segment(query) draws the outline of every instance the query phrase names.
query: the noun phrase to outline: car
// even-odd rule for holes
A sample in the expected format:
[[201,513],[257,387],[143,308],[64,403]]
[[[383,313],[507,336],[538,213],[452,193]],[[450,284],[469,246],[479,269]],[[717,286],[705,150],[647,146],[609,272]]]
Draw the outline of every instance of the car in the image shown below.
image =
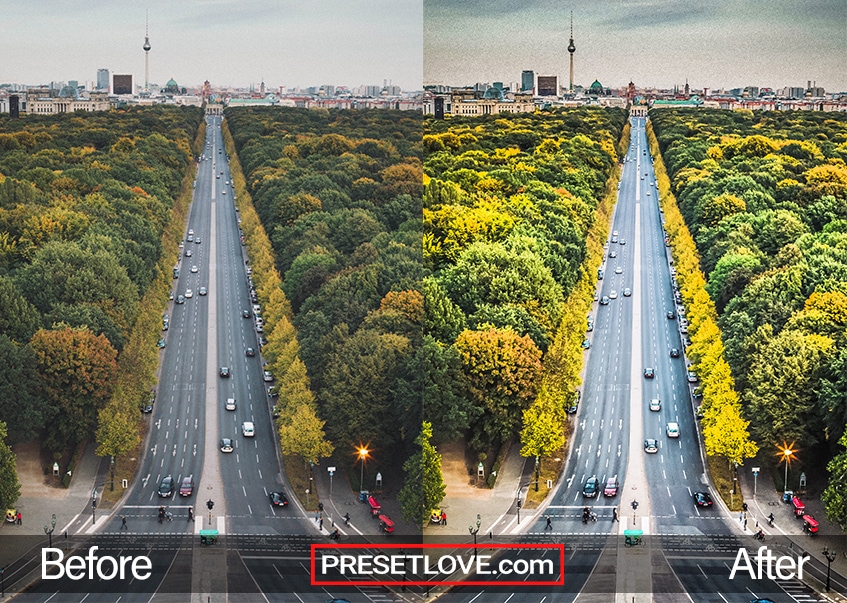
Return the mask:
[[675,358],[679,358],[680,356],[680,350],[676,348],[671,348],[670,351],[670,357]]
[[273,506],[288,506],[289,503],[287,498],[284,493],[280,492],[270,492],[269,497],[270,501]]
[[165,347],[166,347],[166,342],[164,338],[162,338],[158,340],[157,344],[157,348],[161,349]]
[[229,185],[230,183],[229,179],[228,181],[227,179],[225,182],[226,185]]
[[643,180],[646,178],[643,176],[642,175],[640,179]]
[[216,175],[216,179],[220,179],[220,175]]
[[653,454],[658,452],[658,441],[652,438],[644,439],[644,449],[646,453]]
[[221,367],[219,373],[221,378],[230,378],[231,374],[230,368],[223,366],[225,367]]
[[648,379],[653,379],[655,376],[655,372],[653,368],[644,368],[644,377]]
[[594,301],[598,301],[599,299],[599,293],[595,291],[594,298],[593,296]]
[[613,236],[611,240],[611,243],[618,243],[619,241],[618,237],[617,236]]
[[269,371],[265,370],[264,372],[263,370],[263,380],[266,382],[271,382],[275,379],[274,378],[273,374]]
[[155,391],[151,391],[147,404],[144,405],[141,410],[143,414],[148,414],[153,412],[155,401],[156,396]]
[[604,296],[599,300],[600,305],[607,305],[610,303],[610,299],[608,296]]
[[614,290],[612,290],[609,295],[609,298],[612,299],[617,299],[618,295],[616,291]]
[[617,252],[613,250],[609,252],[609,257],[612,258],[617,258]]
[[661,409],[661,403],[660,399],[654,399],[656,398],[650,400],[649,407],[650,411],[660,411]]
[[233,411],[236,410],[236,400],[233,398],[228,398],[225,403],[225,409],[229,411]]
[[193,242],[194,240],[194,235],[193,231],[189,231],[188,236],[187,234],[186,241],[189,242]]
[[620,245],[626,245],[626,241],[625,239],[621,239],[620,241]]
[[162,479],[158,489],[158,496],[166,498],[171,496],[175,490],[174,479],[170,474]]
[[198,244],[202,243],[201,242],[201,238],[200,237],[196,237],[195,239],[195,243]]
[[255,433],[255,429],[253,423],[249,421],[245,421],[242,425],[242,433],[244,437],[254,437]]
[[208,291],[206,287],[201,286],[198,291],[198,294],[201,296],[206,296]]
[[699,381],[698,377],[697,376],[694,372],[689,370],[687,373],[687,378],[688,382],[693,383],[695,383]]
[[197,266],[193,264],[190,270],[191,273],[197,273],[199,270]]
[[619,266],[615,268],[615,274],[622,274],[623,270],[622,267]]
[[679,427],[678,423],[674,422],[668,422],[666,426],[666,433],[669,438],[679,438]]
[[191,496],[194,491],[194,483],[193,476],[188,476],[183,479],[179,489],[179,495],[184,497]]
[[587,325],[587,331],[590,332],[594,330],[594,321],[592,320],[588,320]]
[[192,237],[194,236],[195,232],[193,229],[189,229],[187,234]]
[[[349,603],[351,602],[347,599],[339,598],[331,598],[333,599],[328,599],[326,603]],[[769,602],[772,603],[774,602]]]
[[255,357],[255,349],[251,347],[247,347],[245,351],[245,353],[246,357]]
[[599,481],[595,474],[587,479],[583,487],[582,493],[584,497],[592,498],[596,497],[599,491]]
[[193,290],[191,289],[186,289],[185,294],[184,292],[184,297],[187,299],[193,298]]
[[571,404],[567,410],[568,414],[574,414],[577,412],[579,403],[581,398],[581,391],[577,389],[575,397]]
[[646,196],[651,196],[651,192],[649,190],[646,192]]
[[590,345],[590,340],[586,338],[582,343],[581,345],[582,349],[589,349],[591,344]]
[[278,396],[278,393],[275,387],[271,386],[270,385],[267,389],[267,395],[272,398]]
[[170,290],[169,291],[169,300],[173,300],[174,298],[174,293],[172,289]]
[[250,310],[246,309],[242,310],[241,314],[243,318],[250,318],[251,316]]
[[164,320],[163,323],[162,331],[168,331],[169,329],[169,322],[168,320]]
[[676,313],[672,310],[668,310],[670,311],[667,311],[666,315],[669,320],[672,320],[676,318]]
[[185,251],[185,257],[192,257],[193,253],[191,249],[189,249]]
[[708,492],[697,491],[699,492],[694,492],[692,496],[697,507],[711,507],[713,504],[712,498]]
[[180,294],[175,301],[176,301],[177,304],[184,304],[185,302],[185,298],[184,296]]
[[607,479],[604,489],[604,497],[613,497],[617,495],[619,487],[617,476],[614,476]]
[[613,236],[617,237],[619,234],[620,233],[616,230],[614,230],[612,234]]
[[222,190],[221,194],[224,195],[228,194],[227,193],[227,191],[226,190]]
[[255,328],[256,332],[259,333],[263,333],[263,328],[261,324],[257,324]]
[[630,297],[632,294],[632,290],[629,288],[625,288],[623,291],[623,296],[626,297]]
[[233,452],[233,443],[232,439],[228,438],[221,438],[219,445],[221,451],[225,453],[229,453]]

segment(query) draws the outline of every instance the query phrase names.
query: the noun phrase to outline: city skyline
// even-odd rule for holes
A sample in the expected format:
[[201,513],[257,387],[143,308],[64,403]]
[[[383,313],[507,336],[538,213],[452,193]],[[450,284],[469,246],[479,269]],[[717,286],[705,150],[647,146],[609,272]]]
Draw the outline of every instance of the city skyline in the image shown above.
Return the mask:
[[565,4],[551,0],[529,0],[519,3],[508,0],[426,0],[424,8],[424,84],[464,85],[476,82],[519,82],[521,70],[530,69],[541,75],[558,75],[560,85],[568,86],[568,63],[569,15],[573,10],[576,53],[574,59],[575,83],[587,87],[597,78],[604,86],[621,87],[630,81],[641,87],[671,88],[688,80],[693,88],[728,89],[750,85],[767,87],[804,86],[810,79],[830,92],[847,91],[847,70],[843,67],[847,51],[847,13],[841,0],[816,0],[812,2],[777,0],[768,3],[766,11],[754,0],[720,1],[708,5],[690,0],[646,0],[630,4],[617,0],[578,0]]
[[133,74],[135,83],[144,86],[145,56],[145,11],[149,12],[150,82],[162,86],[172,78],[181,86],[199,86],[206,80],[217,86],[249,87],[264,81],[269,89],[279,86],[304,87],[328,84],[339,86],[374,85],[389,81],[405,90],[420,89],[422,80],[422,6],[420,0],[326,0],[318,9],[288,0],[189,0],[178,3],[152,0],[140,5],[125,1],[95,0],[64,10],[51,3],[15,3],[4,8],[4,32],[0,52],[5,57],[0,68],[0,83],[45,84],[54,81],[95,81],[98,68],[108,68],[111,72]]

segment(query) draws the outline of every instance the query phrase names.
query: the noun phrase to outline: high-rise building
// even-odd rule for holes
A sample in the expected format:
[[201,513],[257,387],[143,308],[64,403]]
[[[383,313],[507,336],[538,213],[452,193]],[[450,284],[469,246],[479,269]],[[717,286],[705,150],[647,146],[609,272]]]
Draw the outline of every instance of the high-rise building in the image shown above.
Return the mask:
[[149,21],[148,16],[146,11],[145,16],[146,23],[145,24],[145,41],[143,45],[143,49],[145,52],[145,84],[144,88],[145,92],[149,91],[149,52],[151,48],[149,41]]
[[537,79],[537,96],[558,96],[558,76],[553,75],[551,76],[545,76],[539,75]]
[[[570,35],[569,44],[567,49],[571,58],[569,59],[570,65],[569,92],[573,94],[574,78],[574,63],[573,65],[574,54],[576,49],[573,38],[573,21],[572,12],[571,10],[570,21]],[[539,87],[540,89],[540,82]]]
[[535,78],[534,71],[530,70],[523,70],[521,77],[521,92],[530,92],[534,91],[535,84],[534,79]]
[[109,69],[97,69],[97,90],[108,90],[109,86]]
[[112,93],[118,95],[122,95],[124,94],[129,95],[133,94],[133,76],[130,74],[122,75],[124,74],[114,74],[113,77]]

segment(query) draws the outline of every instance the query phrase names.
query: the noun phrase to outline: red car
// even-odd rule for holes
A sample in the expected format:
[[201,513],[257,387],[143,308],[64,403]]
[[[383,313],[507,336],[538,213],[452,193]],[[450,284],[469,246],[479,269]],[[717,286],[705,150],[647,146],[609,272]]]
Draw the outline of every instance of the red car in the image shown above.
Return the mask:
[[183,478],[179,491],[180,496],[190,496],[193,494],[194,486],[193,476],[190,476]]

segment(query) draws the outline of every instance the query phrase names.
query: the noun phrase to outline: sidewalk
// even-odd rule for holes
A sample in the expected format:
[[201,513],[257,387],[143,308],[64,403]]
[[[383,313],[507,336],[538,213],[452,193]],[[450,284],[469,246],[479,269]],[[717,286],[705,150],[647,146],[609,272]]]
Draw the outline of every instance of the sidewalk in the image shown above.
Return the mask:
[[[388,539],[398,536],[420,536],[420,528],[410,524],[403,519],[400,504],[397,500],[397,495],[402,484],[392,487],[385,486],[381,491],[371,492],[382,506],[382,514],[391,518],[395,523],[395,532],[391,535],[386,535],[381,531],[378,518],[373,515],[368,504],[359,502],[359,494],[351,489],[350,482],[342,466],[331,459],[325,459],[313,469],[314,483],[324,505],[322,533],[327,536],[336,528],[342,536],[370,536],[369,540],[379,542],[381,538]],[[345,527],[343,518],[348,512],[350,516],[350,525]],[[337,467],[331,480],[327,467]]]
[[[763,463],[748,462],[747,466],[738,469],[738,484],[749,507],[747,532],[752,534],[757,521],[766,534],[765,544],[776,536],[784,536],[797,548],[801,549],[814,558],[826,564],[822,554],[825,547],[838,553],[831,565],[832,571],[847,577],[847,535],[838,526],[827,519],[824,506],[819,497],[813,494],[799,495],[806,507],[806,514],[813,516],[820,524],[820,531],[813,536],[805,533],[803,529],[803,521],[795,516],[792,505],[782,502],[782,492],[775,491],[772,473]],[[754,478],[749,467],[760,466],[761,470],[755,482],[756,495],[754,497]],[[775,518],[774,527],[767,526],[767,517],[772,512]]]
[[[447,516],[447,526],[432,524],[424,528],[424,535],[429,537],[448,536],[462,536],[470,542],[473,538],[468,528],[475,528],[478,515],[480,522],[478,539],[490,532],[501,533],[507,527],[513,523],[518,489],[530,480],[526,473],[531,471],[534,465],[526,463],[526,459],[519,454],[520,448],[519,443],[513,443],[501,467],[493,489],[475,486],[475,478],[467,474],[463,442],[441,445],[438,450],[442,455],[442,467],[445,481],[447,485],[445,497],[440,507]],[[525,518],[531,516],[535,511],[527,510]]]

